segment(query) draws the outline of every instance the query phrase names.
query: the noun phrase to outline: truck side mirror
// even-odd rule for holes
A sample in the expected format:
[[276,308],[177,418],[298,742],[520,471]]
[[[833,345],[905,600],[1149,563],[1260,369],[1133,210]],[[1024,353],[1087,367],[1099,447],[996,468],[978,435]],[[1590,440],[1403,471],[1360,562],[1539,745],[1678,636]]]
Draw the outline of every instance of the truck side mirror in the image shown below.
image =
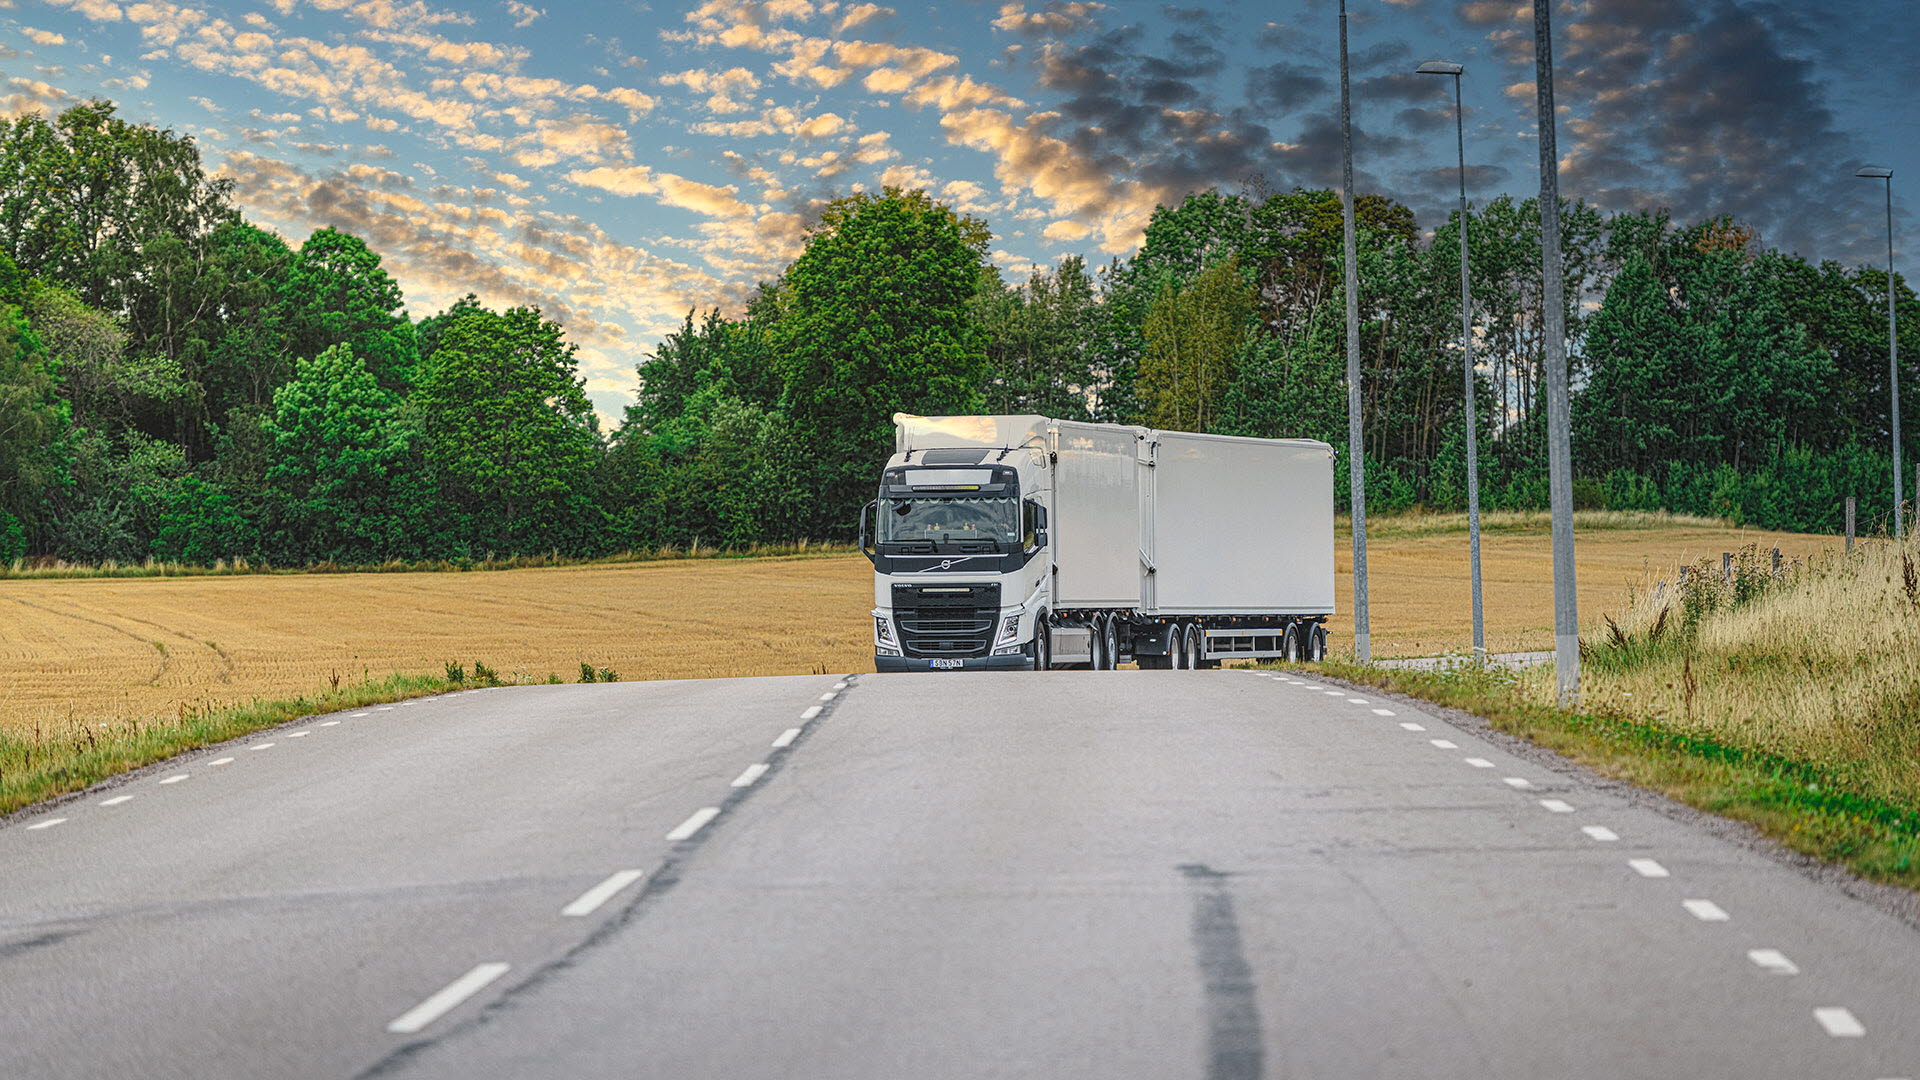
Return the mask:
[[1045,507],[1037,503],[1028,503],[1033,517],[1032,531],[1034,538],[1033,550],[1037,551],[1045,549],[1048,543],[1047,511]]
[[871,542],[872,532],[870,526],[873,514],[877,506],[877,500],[871,501],[862,508],[859,527],[859,547],[861,552],[873,562],[876,557],[876,550]]

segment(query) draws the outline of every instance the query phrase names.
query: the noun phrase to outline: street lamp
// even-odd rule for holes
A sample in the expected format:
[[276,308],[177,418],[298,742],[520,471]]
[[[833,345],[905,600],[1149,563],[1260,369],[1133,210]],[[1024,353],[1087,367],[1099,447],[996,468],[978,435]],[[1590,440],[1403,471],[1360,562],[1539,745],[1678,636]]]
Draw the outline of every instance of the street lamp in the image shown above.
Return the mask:
[[1360,381],[1356,223],[1352,155],[1350,84],[1346,2],[1340,0],[1339,15],[1341,65],[1341,89],[1340,104],[1343,158],[1343,184],[1342,193],[1347,377],[1354,606],[1354,638],[1357,663],[1368,664],[1371,658],[1368,595],[1365,494]]
[[1480,544],[1479,492],[1477,470],[1477,413],[1475,368],[1471,343],[1473,318],[1470,291],[1468,235],[1468,208],[1465,189],[1463,123],[1461,97],[1461,77],[1465,69],[1458,63],[1430,61],[1420,65],[1415,73],[1452,76],[1455,91],[1460,205],[1459,231],[1460,245],[1462,341],[1463,351],[1472,624],[1473,649],[1476,661],[1484,661],[1487,654],[1484,630]]
[[[1893,482],[1894,486],[1893,533],[1896,542],[1901,538],[1903,497],[1901,470],[1901,434],[1898,371],[1898,357],[1893,254],[1893,224],[1891,212],[1891,187],[1892,169],[1869,166],[1858,170],[1855,177],[1885,180],[1886,201],[1888,266],[1887,271],[1888,303]],[[1920,489],[1915,494],[1920,499]]]

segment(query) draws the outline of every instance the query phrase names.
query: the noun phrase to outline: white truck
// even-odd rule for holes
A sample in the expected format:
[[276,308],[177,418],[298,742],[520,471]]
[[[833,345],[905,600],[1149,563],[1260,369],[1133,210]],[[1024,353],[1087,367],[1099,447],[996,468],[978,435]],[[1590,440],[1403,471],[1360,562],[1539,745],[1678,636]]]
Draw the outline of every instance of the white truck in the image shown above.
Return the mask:
[[875,566],[874,644],[876,670],[1114,668],[1131,660],[1143,668],[1207,668],[1229,658],[1321,659],[1327,647],[1326,619],[1334,610],[1333,453],[1325,442],[1218,436],[1056,420],[1034,415],[926,417],[896,413],[896,450],[881,475],[878,497],[863,510],[859,545]]

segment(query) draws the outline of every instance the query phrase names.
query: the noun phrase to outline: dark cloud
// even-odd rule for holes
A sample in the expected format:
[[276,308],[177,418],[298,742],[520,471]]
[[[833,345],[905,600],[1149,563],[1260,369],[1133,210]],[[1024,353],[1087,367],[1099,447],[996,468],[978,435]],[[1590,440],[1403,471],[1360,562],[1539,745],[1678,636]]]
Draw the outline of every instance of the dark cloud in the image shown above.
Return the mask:
[[1725,0],[1699,5],[1676,5],[1646,0],[1592,0],[1583,18],[1567,27],[1557,74],[1559,100],[1571,107],[1562,125],[1563,190],[1612,211],[1664,207],[1684,221],[1729,214],[1759,229],[1764,243],[1811,256],[1866,254],[1874,235],[1870,185],[1851,178],[1861,154],[1853,139],[1838,128],[1813,64],[1789,49],[1775,8]]
[[1334,92],[1333,83],[1314,68],[1285,62],[1249,70],[1246,82],[1246,94],[1249,106],[1258,113],[1276,118],[1307,105],[1325,103]]
[[1434,76],[1418,74],[1408,70],[1361,79],[1353,84],[1353,95],[1357,101],[1417,104],[1451,100],[1450,82]]

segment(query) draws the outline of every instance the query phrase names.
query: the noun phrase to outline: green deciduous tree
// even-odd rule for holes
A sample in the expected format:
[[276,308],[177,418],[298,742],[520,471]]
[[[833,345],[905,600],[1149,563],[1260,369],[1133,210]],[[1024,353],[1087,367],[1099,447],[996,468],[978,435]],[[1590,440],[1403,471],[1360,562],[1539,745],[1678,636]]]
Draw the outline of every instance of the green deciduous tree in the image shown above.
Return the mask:
[[409,402],[424,437],[425,460],[440,491],[457,515],[446,536],[472,553],[519,553],[554,549],[577,550],[591,542],[597,518],[589,493],[599,445],[596,422],[563,330],[532,308],[514,308],[503,315],[476,307],[447,324]]
[[358,237],[328,227],[316,231],[300,248],[288,273],[285,296],[292,350],[296,356],[313,356],[334,345],[346,344],[360,357],[384,388],[402,392],[413,381],[419,353],[415,330],[402,311],[403,298],[399,287],[381,266],[381,259]]
[[281,561],[375,562],[391,553],[396,540],[395,475],[408,465],[409,432],[399,421],[400,398],[381,387],[363,362],[347,345],[336,345],[297,365],[295,377],[274,392],[273,411],[263,426],[269,445],[266,475],[275,508],[274,555]]
[[1156,427],[1205,432],[1215,417],[1217,399],[1231,378],[1232,364],[1247,338],[1253,306],[1253,288],[1243,277],[1238,256],[1232,255],[1199,274],[1188,288],[1181,288],[1170,274],[1165,279],[1142,327],[1145,347],[1141,368],[1141,394],[1148,406],[1147,421]]

